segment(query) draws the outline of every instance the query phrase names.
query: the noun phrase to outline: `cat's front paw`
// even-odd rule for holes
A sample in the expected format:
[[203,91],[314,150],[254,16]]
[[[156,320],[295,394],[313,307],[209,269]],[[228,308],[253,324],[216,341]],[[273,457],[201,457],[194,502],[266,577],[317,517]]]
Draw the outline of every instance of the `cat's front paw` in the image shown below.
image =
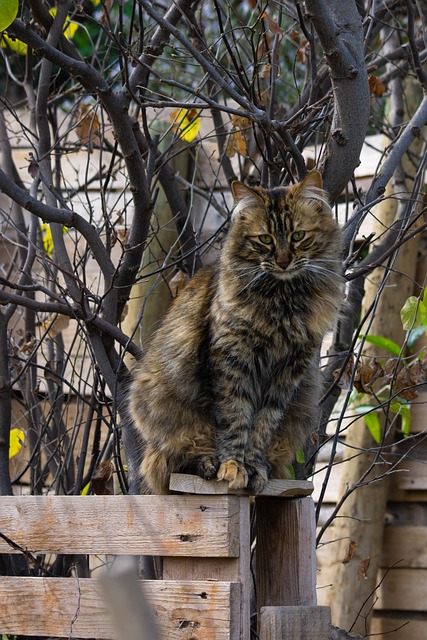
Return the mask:
[[227,460],[221,464],[216,475],[218,480],[228,480],[230,489],[242,489],[246,487],[248,482],[248,474],[243,464],[234,460]]
[[268,480],[268,472],[267,468],[263,467],[248,467],[249,474],[249,478],[248,487],[254,494],[258,494],[262,492]]
[[213,456],[209,455],[205,455],[200,458],[197,465],[197,474],[201,477],[207,480],[213,479],[216,475],[218,464],[217,459]]

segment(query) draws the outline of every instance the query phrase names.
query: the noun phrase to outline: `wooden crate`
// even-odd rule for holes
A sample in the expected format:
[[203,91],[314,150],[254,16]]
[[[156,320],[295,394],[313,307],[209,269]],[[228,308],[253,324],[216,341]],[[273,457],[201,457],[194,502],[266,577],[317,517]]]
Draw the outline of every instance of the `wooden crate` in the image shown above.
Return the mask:
[[[186,476],[171,479],[175,489],[192,494],[160,496],[36,496],[2,497],[0,508],[0,553],[16,554],[26,552],[26,557],[49,553],[66,555],[125,556],[163,556],[163,580],[135,582],[135,589],[143,588],[144,598],[163,638],[175,640],[249,640],[251,583],[250,558],[250,506],[254,499],[244,492],[228,495],[228,483],[208,483]],[[273,481],[268,484],[264,495],[256,497],[259,558],[257,570],[258,606],[312,607],[315,618],[317,614],[315,585],[314,512],[310,482]],[[76,576],[68,578],[48,577],[0,577],[0,634],[111,639],[122,637],[111,614],[114,607],[108,601],[108,584],[115,578],[80,578]]]

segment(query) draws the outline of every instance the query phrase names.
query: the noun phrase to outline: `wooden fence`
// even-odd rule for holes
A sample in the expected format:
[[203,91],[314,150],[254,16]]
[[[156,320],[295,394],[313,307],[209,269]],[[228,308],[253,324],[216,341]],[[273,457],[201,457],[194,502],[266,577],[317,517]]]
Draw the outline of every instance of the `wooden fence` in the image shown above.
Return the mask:
[[[164,496],[42,496],[1,497],[0,506],[0,553],[26,553],[26,558],[49,554],[113,556],[118,555],[132,556],[147,555],[163,557],[163,580],[143,581],[144,597],[152,612],[162,638],[176,640],[250,640],[251,596],[254,592],[250,565],[251,549],[250,541],[251,501],[255,506],[256,520],[257,552],[255,583],[258,612],[258,629],[261,640],[291,637],[295,640],[328,640],[331,629],[329,608],[316,606],[315,525],[311,483],[296,481],[271,481],[262,496],[228,495],[228,483],[209,483],[191,476],[173,476],[171,486],[184,493]],[[72,577],[0,577],[0,634],[110,639],[124,637],[117,628],[104,594],[105,579]]]

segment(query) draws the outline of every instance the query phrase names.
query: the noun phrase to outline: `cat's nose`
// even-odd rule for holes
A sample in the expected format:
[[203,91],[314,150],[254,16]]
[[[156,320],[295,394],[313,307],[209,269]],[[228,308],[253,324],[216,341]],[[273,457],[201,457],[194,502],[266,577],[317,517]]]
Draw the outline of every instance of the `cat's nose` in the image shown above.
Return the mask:
[[292,257],[290,251],[284,250],[279,252],[278,251],[276,258],[276,262],[279,267],[283,269],[286,269],[289,265],[292,259]]

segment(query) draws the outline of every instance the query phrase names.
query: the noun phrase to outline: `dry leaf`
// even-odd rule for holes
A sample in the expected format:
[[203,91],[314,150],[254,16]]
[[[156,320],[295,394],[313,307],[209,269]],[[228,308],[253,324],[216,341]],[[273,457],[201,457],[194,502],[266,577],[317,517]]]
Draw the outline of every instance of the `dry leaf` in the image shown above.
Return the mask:
[[76,126],[76,132],[82,144],[91,145],[95,142],[99,141],[99,130],[100,130],[98,118],[94,110],[92,105],[85,104],[81,104],[78,113],[79,122]]
[[393,393],[397,394],[402,398],[409,402],[413,400],[418,397],[418,394],[414,387],[414,384],[412,380],[411,375],[408,369],[405,366],[397,375],[394,382],[393,387]]
[[44,369],[44,375],[45,379],[50,381],[54,383],[54,384],[61,385],[62,381],[54,369],[54,367],[51,361],[47,361],[45,366]]
[[178,270],[169,282],[170,291],[171,291],[172,298],[176,298],[180,291],[185,287],[189,280],[188,275],[181,270]]
[[40,164],[33,159],[32,158],[28,166],[28,172],[33,179],[35,179],[39,177],[40,170],[39,165]]
[[342,560],[342,564],[347,564],[351,561],[354,556],[355,553],[358,546],[358,544],[355,539],[351,539],[348,546],[344,559]]
[[340,369],[338,369],[333,372],[333,376],[336,383],[339,387],[345,390],[348,390],[352,388],[352,378],[354,363],[354,358],[352,353],[347,362],[344,370],[340,376]]
[[369,89],[371,94],[374,95],[379,98],[383,95],[386,90],[386,88],[382,81],[377,77],[370,74],[369,79]]
[[228,138],[225,152],[227,156],[231,158],[237,153],[243,156],[248,156],[247,148],[247,144],[249,140],[249,135],[251,124],[250,120],[242,116],[234,115],[231,121],[233,129]]
[[60,333],[67,329],[69,325],[70,319],[69,317],[61,314],[55,314],[42,323],[42,328],[48,332],[49,337],[53,339]]
[[367,579],[368,575],[367,575],[370,564],[370,558],[368,555],[368,557],[361,561],[358,568],[358,579],[359,581],[365,579]]
[[113,481],[114,466],[110,460],[107,460],[102,462],[94,471],[91,481],[92,490],[97,495],[113,495],[114,490]]
[[361,362],[358,363],[356,373],[354,379],[354,388],[360,393],[372,393],[372,387],[375,381],[384,375],[384,371],[378,359],[372,359],[365,363]]
[[36,343],[36,341],[35,337],[30,334],[26,334],[26,340],[22,346],[20,348],[23,353],[32,353],[33,350]]
[[107,27],[108,23],[109,25],[108,14],[111,9],[112,4],[112,0],[104,0],[102,7],[102,15],[100,20],[100,24]]
[[262,17],[267,23],[269,29],[273,34],[282,36],[284,35],[284,31],[276,21],[270,18],[266,12],[265,10],[262,15]]

